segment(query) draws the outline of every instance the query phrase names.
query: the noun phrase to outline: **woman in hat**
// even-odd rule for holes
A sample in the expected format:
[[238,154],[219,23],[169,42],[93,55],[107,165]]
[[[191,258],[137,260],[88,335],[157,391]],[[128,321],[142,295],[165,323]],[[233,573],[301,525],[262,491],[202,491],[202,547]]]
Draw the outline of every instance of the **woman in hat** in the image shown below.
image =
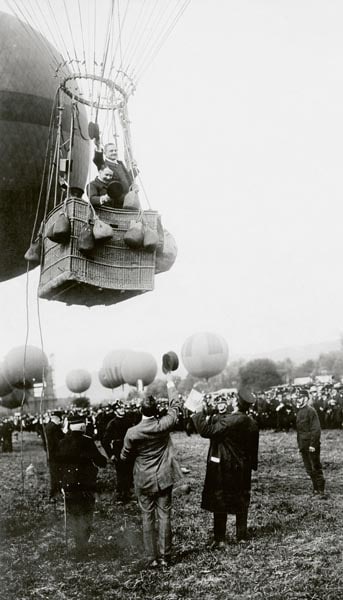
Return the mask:
[[212,544],[213,548],[225,548],[225,542],[227,514],[236,514],[236,536],[237,542],[247,538],[247,518],[250,501],[251,479],[251,470],[257,470],[258,454],[258,439],[259,435],[257,423],[247,413],[249,409],[255,403],[255,399],[249,391],[241,389],[238,393],[238,397],[233,399],[233,412],[227,413],[227,401],[221,397],[217,402],[217,414],[210,416],[200,412],[191,415],[196,429],[201,436],[210,439],[206,471],[201,507],[213,513],[214,517],[214,540]]

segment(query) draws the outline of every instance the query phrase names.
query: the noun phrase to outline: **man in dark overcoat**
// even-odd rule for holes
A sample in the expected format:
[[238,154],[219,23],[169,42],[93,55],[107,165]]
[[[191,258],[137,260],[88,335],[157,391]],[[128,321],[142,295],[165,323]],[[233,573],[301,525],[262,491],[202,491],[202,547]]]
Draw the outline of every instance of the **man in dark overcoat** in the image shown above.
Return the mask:
[[247,520],[250,501],[251,479],[251,470],[257,470],[258,460],[258,443],[259,433],[256,421],[246,414],[251,406],[255,403],[255,397],[247,390],[241,389],[238,393],[238,397],[232,400],[233,412],[229,414],[224,399],[217,401],[217,414],[209,416],[201,412],[193,414],[192,418],[196,429],[202,437],[211,439],[208,453],[206,471],[201,507],[213,513],[214,517],[214,540],[212,544],[213,548],[225,548],[225,542],[227,514],[236,514],[236,536],[237,542],[247,538]]
[[120,455],[123,445],[125,436],[128,429],[134,425],[134,421],[133,414],[125,411],[125,407],[122,401],[118,400],[114,406],[114,416],[107,425],[102,441],[102,444],[108,456],[114,464],[116,470],[117,480],[116,484],[117,492],[117,500],[124,503],[130,500],[130,491],[133,480],[133,476],[132,472],[133,468],[132,462],[124,462],[120,460]]
[[50,477],[50,488],[49,499],[54,500],[55,496],[60,492],[59,464],[56,460],[56,454],[59,442],[64,436],[62,429],[62,411],[53,411],[50,416],[50,421],[44,425],[43,433],[45,442],[45,448],[47,452],[47,459]]
[[300,390],[297,402],[297,408],[298,410],[296,419],[297,437],[298,447],[302,457],[305,469],[311,479],[313,486],[313,493],[325,498],[325,481],[320,460],[320,448],[321,428],[317,412],[313,407],[308,405],[309,397],[307,390]]
[[69,418],[69,430],[59,443],[56,457],[60,465],[60,484],[65,503],[67,526],[71,531],[75,541],[77,554],[83,556],[87,551],[89,538],[91,533],[95,503],[96,482],[98,467],[105,467],[107,463],[107,458],[99,452],[93,439],[85,434],[86,424],[84,417],[74,415]]

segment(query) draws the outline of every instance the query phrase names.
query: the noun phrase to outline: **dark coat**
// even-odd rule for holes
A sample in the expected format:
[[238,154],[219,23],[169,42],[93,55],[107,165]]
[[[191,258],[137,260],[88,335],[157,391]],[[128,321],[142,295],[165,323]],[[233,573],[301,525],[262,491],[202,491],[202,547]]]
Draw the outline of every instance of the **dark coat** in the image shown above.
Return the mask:
[[126,414],[122,417],[114,416],[109,423],[108,423],[103,437],[102,444],[109,458],[114,455],[119,460],[121,450],[123,445],[124,438],[127,431],[130,427],[134,425],[133,417],[129,414]]
[[313,407],[306,405],[299,409],[297,415],[296,420],[297,436],[298,446],[300,451],[308,451],[309,447],[311,446],[317,449],[320,447],[321,428],[317,412]]
[[47,423],[44,427],[45,438],[47,446],[48,458],[49,462],[55,462],[55,455],[57,451],[60,440],[64,439],[64,434],[62,430],[61,426],[51,421]]
[[56,458],[60,465],[60,478],[61,486],[66,492],[89,491],[94,491],[96,486],[97,466],[101,467],[105,467],[107,463],[107,459],[98,450],[93,439],[79,431],[69,431],[59,443]]
[[109,159],[105,158],[102,151],[95,150],[93,161],[99,170],[103,165],[110,168],[113,172],[113,181],[118,181],[122,184],[124,196],[128,192],[130,187],[133,182],[132,174],[128,171],[123,162],[119,160],[115,161],[110,161]]
[[210,438],[210,445],[207,460],[206,473],[202,497],[201,507],[212,512],[220,512],[234,514],[248,508],[250,500],[251,478],[251,470],[257,470],[258,460],[258,441],[259,435],[257,423],[250,417],[242,413],[222,414],[207,417],[199,412],[191,416],[195,426],[202,437]]
[[[97,177],[87,185],[86,191],[90,201],[93,206],[97,207],[101,206],[100,197],[107,194],[107,190],[108,184],[102,181]],[[121,202],[121,206],[114,206],[114,202],[112,201],[107,203],[106,202],[106,206],[114,208],[121,208],[122,204]]]

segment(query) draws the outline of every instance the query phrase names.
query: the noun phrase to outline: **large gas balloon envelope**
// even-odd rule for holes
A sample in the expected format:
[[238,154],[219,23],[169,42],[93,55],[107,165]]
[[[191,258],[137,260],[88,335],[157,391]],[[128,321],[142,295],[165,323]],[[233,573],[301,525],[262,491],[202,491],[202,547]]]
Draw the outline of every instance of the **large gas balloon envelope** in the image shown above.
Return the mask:
[[3,397],[9,394],[12,390],[13,389],[11,385],[8,381],[5,374],[4,370],[4,366],[2,363],[0,366],[0,397]]
[[91,382],[91,375],[87,370],[83,369],[74,369],[67,374],[66,379],[66,384],[69,390],[74,393],[79,394],[77,393],[82,393],[89,389]]
[[191,336],[184,342],[181,353],[182,361],[189,374],[196,378],[203,378],[207,379],[222,372],[227,365],[228,357],[228,346],[226,340],[221,336],[214,333],[204,332],[202,333],[197,333]]
[[24,346],[14,348],[4,357],[3,372],[8,382],[12,387],[21,388],[31,388],[36,383],[42,383],[44,378],[44,373],[48,366],[48,360],[42,349],[32,346]]
[[[62,61],[61,55],[38,31],[11,15],[0,12],[0,53],[1,57],[0,76],[0,237],[1,241],[0,282],[24,273],[28,267],[23,255],[29,246],[35,222],[39,224],[43,217],[45,208],[45,198],[40,198],[40,192],[46,158],[49,136],[50,122],[56,124],[56,96],[59,85],[54,66]],[[89,141],[85,135],[87,131],[87,118],[85,109],[81,104],[78,108],[78,120],[75,124],[73,147],[73,160],[70,186],[84,189],[87,176],[89,158]],[[66,96],[63,100],[62,131],[64,137],[68,138],[70,129],[71,99]],[[53,207],[50,199],[48,209]]]
[[144,352],[132,352],[125,357],[122,363],[121,370],[122,376],[125,382],[133,386],[137,385],[137,381],[142,381],[144,386],[148,385],[154,381],[157,371],[157,364],[155,359],[151,354]]

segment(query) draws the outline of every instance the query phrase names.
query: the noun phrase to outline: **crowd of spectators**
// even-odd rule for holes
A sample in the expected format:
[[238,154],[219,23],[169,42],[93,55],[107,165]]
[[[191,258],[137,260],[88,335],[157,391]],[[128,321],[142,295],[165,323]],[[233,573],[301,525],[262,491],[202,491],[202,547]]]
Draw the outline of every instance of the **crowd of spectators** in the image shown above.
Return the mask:
[[[332,384],[307,386],[281,385],[255,394],[256,402],[249,413],[257,420],[260,429],[270,429],[276,431],[287,431],[295,429],[296,415],[297,411],[296,402],[301,391],[305,389],[309,392],[309,403],[317,411],[320,423],[322,429],[341,429],[343,425],[343,384]],[[33,432],[40,436],[44,446],[44,423],[48,423],[50,419],[50,410],[42,416],[16,413],[5,417],[0,420],[0,443],[2,452],[12,452],[12,436],[20,431]],[[81,413],[87,417],[87,433],[101,442],[108,424],[114,417],[117,401],[81,410],[76,408],[60,409],[65,420],[74,413]],[[230,389],[217,392],[203,393],[203,399],[209,410],[215,412],[218,402],[224,399],[227,403],[229,413],[232,408],[233,401],[237,396],[236,390]],[[140,398],[127,400],[122,400],[126,415],[130,417],[132,423],[138,422],[140,418]],[[179,412],[179,417],[176,429],[184,431],[189,435],[195,431],[188,411],[184,406]],[[157,406],[161,416],[167,412],[168,402],[167,398],[159,398]],[[182,406],[188,397],[183,396]]]

